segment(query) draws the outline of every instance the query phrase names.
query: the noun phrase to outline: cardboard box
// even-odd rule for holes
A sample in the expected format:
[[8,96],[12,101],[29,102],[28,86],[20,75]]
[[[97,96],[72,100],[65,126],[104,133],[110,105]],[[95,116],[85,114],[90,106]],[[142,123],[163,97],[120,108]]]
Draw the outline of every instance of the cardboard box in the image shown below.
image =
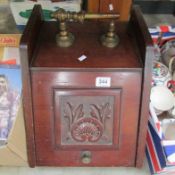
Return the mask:
[[170,124],[171,122],[175,122],[175,119],[173,118],[165,119],[162,121],[159,120],[152,106],[150,104],[150,110],[151,116],[150,121],[152,124],[152,125],[156,132],[161,142],[162,147],[167,160],[167,165],[175,165],[175,156],[173,160],[172,154],[173,156],[175,153],[175,140],[171,140],[165,139],[163,130],[162,126],[166,124]]
[[20,39],[21,39],[21,35],[20,31],[16,28],[16,25],[12,14],[10,8],[8,4],[3,3],[1,4],[0,5],[0,47],[19,47]]
[[19,48],[15,47],[0,47],[0,64],[3,65],[1,64],[16,65],[20,65],[20,59]]
[[19,47],[20,40],[21,38],[21,34],[0,34],[0,47],[3,47],[1,46],[6,47]]
[[11,10],[17,25],[19,26],[23,25],[27,25],[26,24],[29,18],[31,13],[34,6],[34,5],[39,4],[42,6],[44,16],[45,20],[51,20],[49,15],[51,11],[55,11],[59,8],[62,8],[68,11],[74,11],[79,12],[81,9],[81,0],[71,0],[67,1],[53,2],[50,0],[39,0],[35,1],[25,0],[19,2],[18,0],[11,0],[10,3]]
[[[26,166],[28,165],[27,161],[26,140],[24,122],[22,106],[18,104],[19,110],[17,107],[17,113],[15,119],[15,120],[8,136],[6,145],[0,146],[0,166]],[[21,35],[17,29],[9,8],[8,1],[6,0],[1,0],[0,3],[0,45],[3,46],[3,47],[0,47],[0,61],[2,61],[6,63],[10,61],[8,60],[19,58],[19,49],[14,47],[4,47],[5,46],[18,46],[19,44],[19,40]],[[12,82],[13,86],[18,85],[21,92],[21,77],[17,77],[19,81],[14,82],[13,80]],[[2,69],[6,69],[7,77],[9,72],[9,70],[8,72],[9,66],[1,65],[0,67],[0,74],[5,72],[1,71]],[[12,80],[16,78],[14,73],[14,77],[12,77]]]
[[22,86],[21,75],[21,70],[19,66],[13,65],[1,65],[0,68],[0,102],[0,141],[2,141],[0,145],[0,165],[9,166],[23,166],[27,165],[26,142],[25,130],[22,106],[21,97]]
[[175,146],[174,141],[166,140],[165,141],[161,126],[161,120],[160,122],[151,104],[150,105],[150,114],[148,126],[147,141],[146,154],[148,162],[148,164],[150,168],[151,174],[163,174],[161,173],[175,174],[175,162],[173,162],[170,158],[169,160],[169,156],[171,156],[172,152],[175,152],[175,149],[172,149],[171,152],[167,152],[167,149],[168,147],[173,145],[174,148]]
[[16,28],[16,25],[11,12],[10,9],[9,5],[5,4],[1,5],[0,6],[0,65],[3,64],[15,64],[19,65],[20,64],[19,53],[19,45],[21,37],[20,31]]
[[8,2],[8,0],[1,0],[0,3],[1,4],[7,4]]
[[1,146],[0,149],[0,165],[7,166],[26,166],[28,165],[27,160],[26,141],[25,131],[23,114],[22,105],[20,105],[18,113],[15,121],[8,138],[8,142],[5,146]]

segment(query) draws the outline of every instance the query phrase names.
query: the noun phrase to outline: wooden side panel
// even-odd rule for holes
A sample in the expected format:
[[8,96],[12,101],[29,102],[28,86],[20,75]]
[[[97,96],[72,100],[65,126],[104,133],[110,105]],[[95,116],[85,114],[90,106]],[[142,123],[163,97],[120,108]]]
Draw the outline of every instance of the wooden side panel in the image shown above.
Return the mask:
[[20,44],[23,48],[23,46],[27,46],[27,50],[28,58],[24,58],[29,62],[29,66],[31,64],[33,55],[38,42],[39,35],[40,31],[43,21],[43,16],[42,12],[41,7],[40,5],[35,5],[35,6],[33,10],[30,18],[26,26],[21,38]]
[[31,94],[30,77],[30,73],[28,67],[29,67],[27,59],[28,57],[27,52],[27,48],[20,46],[20,53],[22,69],[22,80],[23,84],[22,93],[23,99],[22,97],[23,102],[24,112],[24,117],[26,133],[27,145],[28,161],[30,166],[33,167],[35,166],[35,145],[34,136],[33,125],[33,117],[32,100]]
[[151,46],[147,46],[146,51],[145,63],[144,73],[143,71],[142,89],[141,103],[140,110],[140,118],[139,122],[138,139],[137,152],[136,161],[136,165],[137,167],[141,167],[143,164],[144,159],[145,155],[146,141],[147,127],[148,123],[149,111],[150,95],[152,76],[152,68],[154,53],[154,48]]
[[152,71],[152,62],[154,55],[152,40],[146,24],[143,18],[140,8],[136,5],[132,10],[131,17],[129,23],[129,33],[135,38],[138,48],[138,52],[141,60],[144,67],[143,73],[142,84],[142,92],[140,108],[140,117],[139,122],[138,139],[137,150],[136,165],[137,167],[141,167],[143,163],[145,152],[146,138],[147,128],[149,113],[150,92],[151,87]]
[[33,114],[32,97],[32,93],[30,81],[30,73],[29,68],[31,61],[32,63],[32,58],[37,42],[38,35],[40,30],[40,26],[42,21],[41,8],[40,6],[35,6],[32,13],[31,17],[29,20],[25,30],[22,36],[20,44],[20,56],[22,71],[22,80],[23,86],[22,90],[23,100],[24,111],[25,123],[27,142],[28,160],[30,167],[34,167],[36,163],[35,152],[35,144],[34,131]]
[[148,46],[152,46],[153,44],[153,40],[152,42],[151,36],[148,30],[148,28],[145,22],[141,11],[139,7],[140,6],[135,6],[132,8],[131,15],[131,16],[128,27],[128,32],[131,36],[131,37],[135,39],[135,42],[137,45],[140,56],[141,61],[142,60],[143,65],[144,65],[146,56],[146,47]]

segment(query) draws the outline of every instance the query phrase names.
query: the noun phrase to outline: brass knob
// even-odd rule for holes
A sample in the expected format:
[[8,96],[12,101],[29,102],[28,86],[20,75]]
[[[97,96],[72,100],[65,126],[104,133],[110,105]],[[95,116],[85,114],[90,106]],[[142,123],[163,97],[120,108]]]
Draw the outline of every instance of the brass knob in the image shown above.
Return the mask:
[[87,164],[89,164],[91,161],[91,152],[89,151],[83,151],[81,154],[81,159],[82,163]]

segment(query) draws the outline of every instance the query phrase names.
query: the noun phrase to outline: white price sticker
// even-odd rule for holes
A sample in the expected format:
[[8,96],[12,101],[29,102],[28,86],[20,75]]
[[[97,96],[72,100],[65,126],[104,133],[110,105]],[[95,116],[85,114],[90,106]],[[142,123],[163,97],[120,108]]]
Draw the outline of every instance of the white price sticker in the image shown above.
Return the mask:
[[78,58],[78,59],[80,62],[84,61],[87,57],[88,56],[83,55]]
[[109,4],[109,10],[112,11],[114,10],[113,4]]
[[96,80],[96,87],[110,87],[111,85],[111,77],[97,77]]

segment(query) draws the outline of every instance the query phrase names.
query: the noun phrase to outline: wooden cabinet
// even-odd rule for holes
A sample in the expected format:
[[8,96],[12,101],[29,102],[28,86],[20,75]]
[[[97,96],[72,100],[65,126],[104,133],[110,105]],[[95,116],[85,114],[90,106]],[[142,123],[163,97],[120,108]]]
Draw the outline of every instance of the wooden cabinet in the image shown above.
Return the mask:
[[[58,27],[56,22],[45,22],[42,18],[40,6],[35,6],[31,17],[27,25],[21,40],[20,49],[23,80],[23,96],[25,120],[27,135],[28,156],[30,166],[137,166],[141,166],[144,158],[145,139],[147,127],[149,94],[151,83],[151,68],[153,52],[151,39],[141,15],[139,9],[133,9],[129,22],[116,22],[117,29],[117,33],[120,39],[119,45],[115,48],[107,48],[101,45],[99,41],[99,36],[106,31],[109,22],[95,21],[88,21],[83,24],[73,23],[68,24],[70,30],[76,37],[74,44],[68,48],[61,48],[56,45],[55,38],[58,31]],[[82,62],[77,59],[82,55],[86,55],[87,58]]]
[[128,21],[131,7],[132,3],[132,0],[88,0],[88,11],[91,12],[104,13],[108,12],[113,13],[118,13],[120,14],[120,18],[118,18],[122,21]]

